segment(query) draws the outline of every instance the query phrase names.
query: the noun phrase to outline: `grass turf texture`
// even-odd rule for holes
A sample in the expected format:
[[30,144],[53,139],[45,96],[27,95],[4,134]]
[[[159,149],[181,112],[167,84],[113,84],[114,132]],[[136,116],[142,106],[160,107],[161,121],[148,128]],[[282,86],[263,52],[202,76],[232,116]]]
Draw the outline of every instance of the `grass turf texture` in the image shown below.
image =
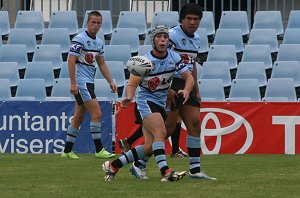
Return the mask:
[[[184,198],[215,197],[276,197],[280,198],[285,197],[300,197],[300,173],[299,169],[300,155],[220,155],[204,156],[201,158],[203,167],[208,175],[219,178],[217,181],[198,180],[185,178],[177,182],[173,182],[161,183],[159,171],[153,158],[151,158],[148,167],[148,175],[151,180],[139,180],[134,178],[129,171],[129,165],[122,168],[116,176],[114,181],[110,182],[105,182],[103,178],[104,175],[102,170],[101,165],[105,160],[96,159],[93,154],[79,154],[80,160],[62,159],[59,155],[51,154],[42,154],[38,155],[0,154],[0,197],[6,198],[13,197],[52,197],[116,197],[120,198],[149,197],[180,197]],[[188,170],[188,159],[176,159],[168,158],[169,165],[176,170]]]

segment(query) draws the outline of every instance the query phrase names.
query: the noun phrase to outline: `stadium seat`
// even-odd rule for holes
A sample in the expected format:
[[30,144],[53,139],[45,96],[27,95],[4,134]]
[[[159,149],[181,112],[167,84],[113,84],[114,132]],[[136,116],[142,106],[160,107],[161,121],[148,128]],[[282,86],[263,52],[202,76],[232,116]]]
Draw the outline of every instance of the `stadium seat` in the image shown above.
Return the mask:
[[128,60],[131,56],[131,52],[130,47],[129,45],[106,45],[104,51],[105,51],[104,56],[105,60],[108,61],[119,61],[123,62],[124,68],[126,68],[126,65]]
[[42,11],[18,11],[17,16],[15,23],[15,28],[33,28],[35,31],[35,35],[38,36],[42,35],[44,30],[44,20]]
[[74,11],[52,11],[51,16],[49,23],[49,27],[47,28],[67,28],[69,31],[69,36],[76,35],[78,31],[78,24],[76,11],[72,10]]
[[196,62],[197,74],[197,79],[201,79],[200,78],[203,68],[198,62]]
[[60,78],[58,79],[54,79],[53,84],[51,95],[51,97],[70,97],[74,98],[72,94],[70,92],[70,79],[68,78]]
[[152,50],[152,45],[140,45],[138,48],[138,55],[143,55]]
[[265,66],[263,62],[240,62],[238,66],[236,75],[236,79],[257,79],[260,87],[266,86],[267,80],[265,69]]
[[297,101],[296,94],[295,86],[294,81],[292,78],[270,78],[268,81],[266,88],[265,97],[262,99],[265,101],[288,101],[290,102]]
[[173,27],[179,24],[178,19],[179,19],[179,15],[177,11],[155,11],[152,18],[151,28],[152,28],[158,25],[164,25],[169,28]]
[[69,52],[70,44],[69,30],[66,28],[47,28],[49,29],[45,29],[44,32],[42,39],[41,44],[59,44],[61,47],[61,53],[67,53]]
[[279,47],[276,61],[300,61],[300,52],[299,54],[300,48],[300,44],[281,44]]
[[61,64],[60,75],[59,73],[59,78],[69,78],[69,77],[68,62],[64,62]]
[[249,36],[248,45],[269,45],[271,53],[276,52],[278,52],[278,43],[276,31],[275,29],[252,29]]
[[27,65],[25,73],[24,79],[43,79],[45,84],[45,87],[50,87],[53,85],[54,75],[51,62],[29,62]]
[[2,45],[0,48],[0,62],[17,62],[19,71],[20,70],[23,69],[25,69],[28,62],[27,52],[26,45],[22,44],[8,44],[6,45]]
[[299,87],[300,85],[300,62],[298,61],[276,61],[273,66],[271,78],[293,78],[295,86],[295,87]]
[[[106,61],[106,65],[107,65],[113,79],[115,79],[115,80],[117,87],[121,87],[124,86],[125,80],[124,67],[123,62],[119,61]],[[95,76],[95,79],[105,79],[101,72],[99,68],[97,68]]]
[[218,29],[215,34],[215,36],[213,44],[214,46],[219,45],[234,45],[235,47],[235,52],[237,53],[242,52],[244,47],[242,34],[240,29]]
[[10,32],[10,24],[9,20],[8,11],[0,11],[0,35],[3,36],[8,36],[8,35]]
[[291,10],[289,15],[287,27],[286,31],[287,29],[296,28],[300,28],[300,10]]
[[[105,79],[95,79],[95,94],[98,100],[104,100],[113,101],[113,102],[117,101],[118,97],[118,93],[116,92],[113,93],[108,83]],[[115,79],[114,80],[115,82]]]
[[0,34],[0,48],[2,44],[2,36]]
[[207,61],[225,61],[229,63],[229,65],[230,69],[234,69],[237,68],[237,59],[235,47],[234,45],[211,45],[208,54]]
[[213,13],[210,11],[203,11],[203,16],[200,22],[199,28],[205,28],[207,33],[207,35],[209,35],[210,36],[215,34],[215,26]]
[[282,43],[285,44],[300,44],[300,38],[299,36],[300,32],[300,28],[287,28],[285,31]]
[[249,24],[247,15],[246,11],[223,11],[221,17],[219,27],[219,29],[240,29],[243,36],[249,34]]
[[151,28],[147,29],[147,30],[144,41],[144,45],[152,45],[150,39],[150,34]]
[[[101,14],[103,19],[102,22],[101,29],[103,30],[104,36],[109,37],[111,36],[113,28],[112,20],[112,16],[110,10],[98,10]],[[87,10],[85,14],[82,26],[83,28],[87,28],[87,25],[88,15],[91,11],[92,10]]]
[[233,79],[231,85],[229,96],[226,100],[229,101],[261,101],[260,91],[259,87],[259,83],[257,79]]
[[0,62],[0,79],[8,79],[10,82],[10,86],[17,86],[19,79],[18,66],[17,62]]
[[200,48],[198,52],[201,53],[207,53],[209,50],[209,45],[207,31],[205,28],[198,28],[196,32],[197,33],[199,34],[200,38]]
[[46,98],[46,94],[45,83],[43,79],[20,79],[17,87],[16,96],[17,97],[21,96],[22,97],[35,97],[36,100],[43,100]]
[[254,22],[252,30],[253,29],[275,29],[277,35],[282,35],[284,31],[283,30],[283,25],[282,21],[281,12],[279,11],[256,11],[254,18]]
[[200,76],[200,79],[222,79],[223,81],[223,86],[226,87],[230,86],[231,84],[231,77],[230,70],[228,62],[222,61],[208,61],[203,63],[203,67],[202,72]]
[[246,45],[244,49],[244,50],[241,62],[264,62],[265,68],[266,69],[272,68],[272,58],[269,45]]
[[223,81],[220,79],[199,79],[198,81],[198,85],[202,101],[221,101],[219,102],[225,101],[225,95],[223,85]]
[[[11,84],[9,79],[7,79],[1,78],[1,75],[0,77],[0,85],[1,83],[0,90],[0,101],[7,100],[9,100],[11,97],[11,93],[10,84]],[[0,76],[1,74],[1,73],[0,71]]]
[[137,54],[138,50],[139,43],[139,37],[138,32],[136,28],[114,28],[114,29],[111,36],[110,45],[129,45],[131,49],[131,54]]
[[37,46],[36,50],[35,50],[33,58],[33,62],[44,62],[44,61],[48,62],[48,61],[52,62],[53,70],[60,69],[63,61],[62,58],[61,49],[60,45],[56,44],[44,44],[46,45],[41,45]]
[[144,36],[146,33],[147,26],[145,14],[144,12],[138,12],[140,11],[135,12],[127,11],[121,11],[119,15],[118,21],[117,24],[117,28],[136,28],[138,31],[138,35],[140,36]]
[[24,44],[26,45],[27,53],[33,53],[36,47],[36,38],[34,29],[30,28],[23,28],[21,29],[12,29],[10,32],[8,39],[7,44]]

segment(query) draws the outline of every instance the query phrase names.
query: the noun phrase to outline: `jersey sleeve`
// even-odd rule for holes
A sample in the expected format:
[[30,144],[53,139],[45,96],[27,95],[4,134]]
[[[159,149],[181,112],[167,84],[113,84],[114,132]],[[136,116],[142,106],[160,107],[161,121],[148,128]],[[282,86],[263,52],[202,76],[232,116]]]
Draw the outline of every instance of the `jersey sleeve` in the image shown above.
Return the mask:
[[83,47],[83,42],[81,38],[79,37],[74,37],[71,42],[70,47],[69,55],[70,54],[76,56],[80,56],[80,53]]
[[173,54],[176,65],[176,72],[180,75],[186,71],[189,70],[185,63],[183,62],[180,56],[180,55],[175,52]]

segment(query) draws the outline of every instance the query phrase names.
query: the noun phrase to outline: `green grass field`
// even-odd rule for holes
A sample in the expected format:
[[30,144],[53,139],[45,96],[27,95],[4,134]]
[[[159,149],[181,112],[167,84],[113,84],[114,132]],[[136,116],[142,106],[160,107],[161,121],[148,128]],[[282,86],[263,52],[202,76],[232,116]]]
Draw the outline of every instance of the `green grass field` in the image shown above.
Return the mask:
[[[122,198],[147,197],[163,198],[170,197],[194,198],[205,197],[276,197],[280,198],[285,197],[300,197],[300,155],[220,155],[204,156],[201,158],[203,167],[207,174],[218,178],[217,181],[198,180],[185,178],[177,182],[170,182],[164,183],[160,182],[159,172],[154,160],[150,160],[148,170],[149,180],[137,180],[129,173],[129,165],[123,167],[112,182],[104,182],[101,164],[105,161],[94,158],[92,154],[79,154],[80,160],[61,159],[59,155],[49,154],[34,155],[0,154],[0,198],[19,197],[56,197],[95,197],[104,198],[115,197]],[[176,170],[188,170],[188,159],[174,159],[168,158],[169,165]]]

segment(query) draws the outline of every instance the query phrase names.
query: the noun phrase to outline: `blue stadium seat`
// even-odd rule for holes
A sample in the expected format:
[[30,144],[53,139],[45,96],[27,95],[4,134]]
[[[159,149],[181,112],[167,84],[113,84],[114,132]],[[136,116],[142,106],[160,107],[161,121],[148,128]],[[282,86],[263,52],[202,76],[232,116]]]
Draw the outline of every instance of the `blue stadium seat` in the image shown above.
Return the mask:
[[[113,28],[112,20],[112,16],[110,10],[98,10],[101,14],[103,19],[102,22],[101,29],[103,30],[104,36],[109,37],[111,36]],[[83,28],[87,28],[87,23],[88,15],[91,11],[92,10],[87,10],[85,14],[82,26]]]
[[[2,79],[0,75],[0,85],[1,83],[0,90],[0,101],[7,100],[9,100],[11,97],[10,82],[10,80],[8,79]],[[1,76],[1,71],[0,74]]]
[[60,45],[56,44],[46,44],[44,45],[38,45],[36,49],[33,56],[33,62],[44,62],[44,61],[48,62],[48,61],[52,62],[53,70],[60,69],[63,61],[62,58],[61,49]]
[[8,79],[10,82],[10,86],[17,86],[19,79],[18,65],[17,62],[0,62],[0,78],[3,79]]
[[243,36],[249,34],[249,24],[247,15],[246,11],[223,11],[221,17],[219,27],[219,29],[240,29]]
[[140,45],[138,48],[138,55],[143,55],[148,52],[152,50],[152,45]]
[[43,79],[20,79],[17,87],[16,96],[17,97],[21,96],[22,97],[33,97],[37,100],[43,100],[46,98],[46,94],[45,83]]
[[43,79],[45,84],[45,87],[50,87],[53,85],[54,75],[53,71],[52,64],[51,62],[29,62],[26,68],[24,79]]
[[150,34],[151,28],[147,29],[147,30],[144,41],[144,45],[152,45],[150,39]]
[[139,37],[138,32],[136,28],[114,28],[114,29],[111,36],[110,45],[129,45],[131,50],[131,54],[137,54],[138,50],[139,43]]
[[196,32],[197,33],[199,34],[200,38],[200,48],[199,53],[207,53],[209,50],[209,45],[207,31],[205,28],[198,28]]
[[285,31],[282,43],[285,44],[300,44],[300,38],[299,36],[300,32],[300,28],[287,28]]
[[76,35],[78,31],[78,24],[76,11],[72,10],[74,11],[52,11],[51,16],[49,23],[49,27],[47,28],[67,28],[69,31],[69,36]]
[[276,61],[300,61],[300,52],[299,54],[300,48],[300,44],[281,44],[279,47]]
[[73,95],[70,92],[70,79],[68,78],[60,78],[58,79],[54,79],[53,84],[51,95],[51,97],[72,97],[74,99]]
[[277,35],[282,35],[284,31],[283,30],[283,25],[282,21],[281,12],[279,11],[256,11],[254,18],[254,22],[252,30],[253,29],[275,29]]
[[0,62],[17,62],[19,71],[21,69],[25,69],[28,62],[27,52],[26,45],[22,44],[9,44],[5,45],[2,45],[0,48]]
[[8,11],[0,11],[0,35],[3,36],[7,36],[10,32],[10,24],[9,20]]
[[265,69],[265,66],[263,62],[240,62],[238,66],[236,75],[236,79],[257,79],[260,87],[266,86],[267,80]]
[[113,101],[113,102],[117,101],[118,97],[118,93],[116,92],[113,93],[108,83],[105,79],[95,79],[95,94],[98,100],[104,100]]
[[119,15],[118,21],[117,24],[117,28],[136,28],[138,31],[138,35],[140,36],[144,36],[146,33],[147,26],[145,14],[144,12],[138,12],[140,11],[135,12],[127,11],[121,11]]
[[63,62],[61,65],[61,70],[60,71],[59,78],[69,78],[69,77],[68,62]]
[[10,32],[8,39],[7,44],[24,44],[26,45],[27,53],[33,53],[36,47],[36,38],[34,29],[30,28],[23,28],[21,29],[12,29]]
[[152,28],[158,25],[164,25],[169,28],[173,27],[179,24],[178,19],[179,19],[179,15],[177,11],[155,11],[152,18],[151,28]]
[[230,70],[228,62],[222,61],[208,61],[203,63],[203,67],[202,72],[200,76],[200,79],[222,79],[224,88],[225,87],[227,87],[231,85],[231,77]]
[[221,101],[219,102],[225,101],[225,95],[223,85],[223,81],[220,79],[199,79],[198,81],[198,85],[202,101]]
[[215,33],[215,26],[213,13],[210,11],[203,11],[203,16],[200,22],[199,28],[205,28],[208,36],[216,34]]
[[244,50],[241,62],[264,62],[265,68],[266,69],[272,68],[272,58],[270,49],[269,45],[246,45],[244,49]]
[[[125,81],[125,77],[124,68],[123,62],[119,61],[106,61],[106,65],[107,65],[113,79],[115,79],[115,80],[117,87],[121,87],[124,86]],[[99,68],[97,68],[95,76],[96,79],[105,79],[101,72]]]
[[286,31],[287,29],[296,28],[300,28],[300,10],[291,10],[289,15],[287,27]]
[[119,61],[123,62],[124,68],[126,68],[126,65],[128,60],[131,56],[131,52],[130,47],[129,45],[106,45],[104,51],[105,51],[104,56],[105,60],[108,61]]
[[295,86],[294,81],[292,78],[270,78],[267,83],[265,95],[266,96],[262,99],[265,101],[288,101],[290,102],[297,101]]
[[197,79],[201,79],[200,78],[203,68],[198,62],[196,62],[197,74]]
[[49,29],[45,29],[44,32],[42,39],[41,44],[57,44],[61,46],[61,53],[67,53],[69,52],[70,44],[69,30],[66,28],[47,28]]
[[213,44],[214,46],[219,45],[234,45],[235,47],[235,53],[242,52],[244,47],[242,34],[240,29],[218,29],[215,34],[215,36]]
[[259,88],[259,83],[257,79],[233,79],[232,84],[231,82],[231,87],[229,95],[229,97],[225,100],[230,101],[261,101],[260,89]]
[[276,61],[273,66],[271,78],[293,78],[295,86],[295,87],[299,87],[300,85],[300,62],[298,61]]
[[230,69],[234,69],[237,68],[237,61],[236,50],[234,45],[211,45],[208,54],[207,61],[225,61],[229,63],[229,65]]
[[42,11],[18,11],[17,16],[15,23],[15,28],[33,28],[35,31],[35,35],[38,36],[43,34],[44,28],[44,20]]
[[271,53],[279,51],[278,50],[278,43],[276,31],[275,29],[252,29],[249,36],[248,45],[269,45]]

